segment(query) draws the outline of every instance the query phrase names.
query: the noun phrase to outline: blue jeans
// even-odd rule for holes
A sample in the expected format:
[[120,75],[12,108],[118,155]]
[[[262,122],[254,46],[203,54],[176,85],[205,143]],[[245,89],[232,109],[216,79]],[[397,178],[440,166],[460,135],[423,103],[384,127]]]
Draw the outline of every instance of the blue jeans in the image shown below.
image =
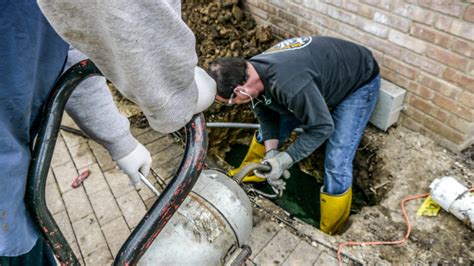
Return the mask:
[[[294,117],[296,116],[289,114],[280,114],[279,121],[279,139],[278,148],[280,148],[284,143],[288,137],[289,137],[293,130],[301,124],[301,122]],[[260,130],[259,130],[256,138],[258,143],[262,143],[263,138]]]
[[[356,90],[334,108],[331,113],[335,127],[335,132],[327,139],[324,167],[324,191],[329,194],[334,195],[338,195],[344,193],[352,184],[353,160],[365,128],[372,113],[375,107],[380,87],[380,74],[372,81]],[[293,115],[280,115],[280,130],[279,145],[282,145],[289,135],[300,123]],[[260,131],[256,140],[262,140]]]

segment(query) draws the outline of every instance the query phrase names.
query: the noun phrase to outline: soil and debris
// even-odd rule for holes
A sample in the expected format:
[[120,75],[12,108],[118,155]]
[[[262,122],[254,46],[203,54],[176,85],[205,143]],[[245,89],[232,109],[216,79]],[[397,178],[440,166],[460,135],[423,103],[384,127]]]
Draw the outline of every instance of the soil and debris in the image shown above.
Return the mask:
[[[220,1],[204,0],[183,0],[182,5],[182,10],[183,19],[195,33],[197,46],[197,52],[200,66],[206,69],[212,61],[220,57],[234,57],[249,58],[266,50],[277,42],[269,27],[257,26],[251,15],[243,10],[239,0],[224,0]],[[229,151],[231,145],[235,143],[248,144],[242,140],[253,132],[250,130],[222,128],[209,129],[209,136],[210,142],[209,153],[219,160],[221,168],[226,166],[223,160],[225,153]],[[252,111],[246,106],[236,106],[228,107],[217,103],[205,112],[207,122],[234,122],[255,123],[256,119]]]
[[[387,240],[401,239],[405,233],[406,227],[399,203],[405,198],[411,195],[420,194],[429,192],[429,184],[435,179],[444,176],[453,176],[461,183],[468,187],[474,187],[474,175],[472,155],[474,145],[460,155],[456,155],[437,145],[432,140],[417,133],[402,127],[392,128],[388,133],[373,133],[374,129],[369,128],[366,132],[363,142],[370,148],[372,157],[368,170],[368,175],[355,175],[355,185],[366,189],[367,193],[374,197],[376,205],[364,208],[358,213],[351,217],[352,224],[348,230],[337,239],[364,241]],[[416,212],[424,200],[416,200],[407,203],[407,209],[412,225],[412,233],[407,244],[398,246],[358,247],[349,249],[352,254],[357,254],[366,261],[376,262],[382,260],[393,263],[400,262],[448,262],[459,264],[463,258],[465,265],[474,259],[474,234],[468,227],[452,215],[444,211],[435,217],[416,216]]]
[[[350,218],[351,225],[343,235],[333,237],[323,236],[333,246],[344,241],[366,241],[402,239],[406,228],[400,207],[401,200],[410,195],[429,192],[429,185],[434,179],[447,175],[453,176],[460,182],[469,187],[474,186],[474,145],[461,154],[456,155],[440,147],[428,138],[400,126],[384,132],[369,126],[361,142],[354,163],[354,189],[358,195],[355,200],[353,214]],[[244,11],[239,0],[184,0],[182,5],[184,19],[196,35],[199,65],[206,68],[211,61],[220,56],[235,56],[248,58],[267,49],[277,41],[269,28],[257,26],[249,13]],[[387,246],[346,248],[346,252],[366,263],[377,263],[384,262],[395,263],[408,262],[468,264],[474,260],[474,235],[470,229],[450,214],[443,211],[436,217],[426,217],[416,216],[416,212],[423,200],[416,200],[408,203],[407,209],[412,225],[412,234],[408,243],[398,246]],[[222,168],[230,168],[223,158],[233,144],[249,144],[254,131],[247,129],[224,129],[209,129],[209,159]],[[222,105],[214,104],[212,108],[205,113],[207,121],[226,122],[257,122],[249,106],[226,107]],[[322,175],[323,151],[318,151],[299,164],[300,168],[313,176],[321,183]],[[306,226],[300,221],[293,219],[284,211],[276,207],[270,210],[277,219],[311,241],[316,239],[310,237]],[[147,127],[146,121],[137,107],[121,97],[115,97],[119,102],[119,109],[127,115],[135,126]],[[257,197],[253,197],[256,209],[271,205],[267,200]],[[358,203],[359,198],[364,198],[364,202]],[[318,230],[311,226],[309,230]]]

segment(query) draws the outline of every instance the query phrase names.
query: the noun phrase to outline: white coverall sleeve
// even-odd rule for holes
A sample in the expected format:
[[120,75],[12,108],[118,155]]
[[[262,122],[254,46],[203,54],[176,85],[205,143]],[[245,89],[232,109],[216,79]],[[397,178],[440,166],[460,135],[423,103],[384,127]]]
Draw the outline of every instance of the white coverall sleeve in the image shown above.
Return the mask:
[[[91,138],[105,147],[111,155],[114,161],[122,158],[131,153],[137,146],[138,142],[132,135],[130,131],[130,125],[128,119],[120,114],[114,102],[104,77],[95,76],[87,79],[79,84],[70,97],[66,105],[66,111],[81,129]],[[65,70],[82,60],[87,59],[87,57],[72,47],[69,50]]]
[[145,0],[141,1],[119,0],[78,0],[74,1],[66,0],[37,0],[40,8],[54,29],[68,42],[83,53],[95,63],[100,70],[116,87],[124,96],[138,104],[146,116],[152,128],[163,133],[173,132],[185,125],[191,118],[198,98],[198,94],[194,80],[194,68],[197,63],[194,35],[181,18],[181,2],[174,0]]

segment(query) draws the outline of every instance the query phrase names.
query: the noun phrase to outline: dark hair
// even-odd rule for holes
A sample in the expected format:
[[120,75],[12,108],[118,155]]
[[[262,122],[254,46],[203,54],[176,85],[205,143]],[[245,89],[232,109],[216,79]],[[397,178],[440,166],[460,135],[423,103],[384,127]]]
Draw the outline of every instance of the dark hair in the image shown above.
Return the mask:
[[217,89],[217,95],[225,99],[229,99],[235,87],[239,85],[243,85],[247,80],[247,66],[246,61],[242,58],[223,57],[217,59],[209,65],[208,74],[216,81]]

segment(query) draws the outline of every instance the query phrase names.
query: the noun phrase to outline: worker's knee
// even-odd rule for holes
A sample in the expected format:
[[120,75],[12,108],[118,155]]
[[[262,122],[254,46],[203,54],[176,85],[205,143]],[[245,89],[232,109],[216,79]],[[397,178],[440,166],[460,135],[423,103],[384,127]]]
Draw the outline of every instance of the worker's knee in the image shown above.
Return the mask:
[[331,169],[325,168],[324,173],[324,189],[326,193],[333,195],[337,195],[342,193],[352,186],[352,168],[351,166],[349,171],[342,171],[350,168],[338,169],[330,168]]

